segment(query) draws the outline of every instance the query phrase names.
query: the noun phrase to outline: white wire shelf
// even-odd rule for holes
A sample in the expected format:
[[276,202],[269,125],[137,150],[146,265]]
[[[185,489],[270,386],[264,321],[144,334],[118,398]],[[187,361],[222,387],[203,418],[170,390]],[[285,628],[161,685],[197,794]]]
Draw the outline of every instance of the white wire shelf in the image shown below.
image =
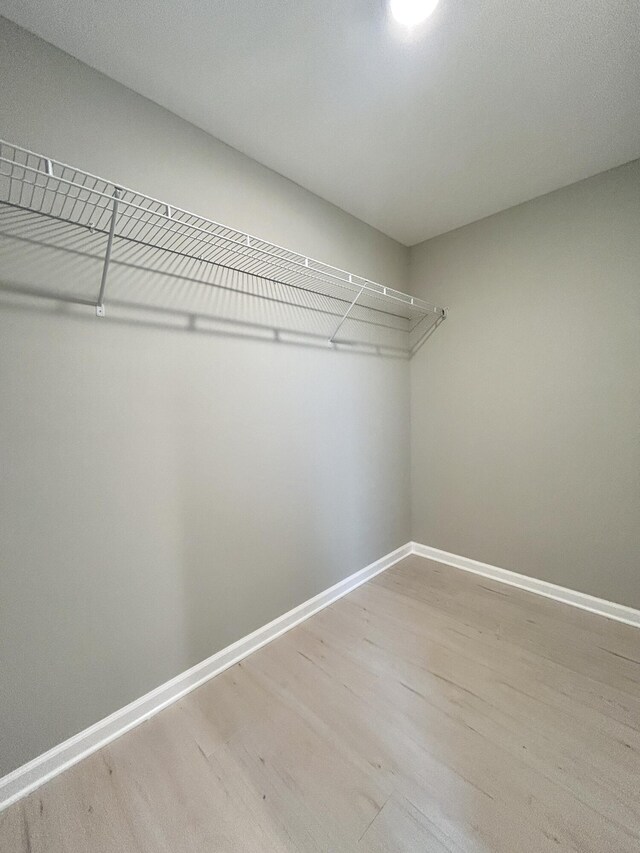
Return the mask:
[[[216,287],[245,289],[247,279],[254,283],[253,295],[279,303],[287,296],[287,304],[327,314],[326,339],[333,344],[348,342],[344,337],[347,327],[353,333],[355,326],[388,328],[403,338],[400,347],[411,354],[434,325],[446,316],[446,310],[410,295],[173,206],[68,165],[0,140],[0,202],[3,208],[3,220],[12,236],[34,232],[34,219],[49,222],[48,236],[59,245],[72,233],[75,246],[84,235],[87,246],[96,247],[96,237],[107,244],[102,247],[102,271],[96,286],[95,304],[97,316],[104,316],[110,264],[131,267],[134,253],[138,267],[142,261],[150,271],[167,273],[167,257],[171,262],[172,276],[179,265],[188,270],[188,280]],[[223,285],[219,274],[226,276]]]

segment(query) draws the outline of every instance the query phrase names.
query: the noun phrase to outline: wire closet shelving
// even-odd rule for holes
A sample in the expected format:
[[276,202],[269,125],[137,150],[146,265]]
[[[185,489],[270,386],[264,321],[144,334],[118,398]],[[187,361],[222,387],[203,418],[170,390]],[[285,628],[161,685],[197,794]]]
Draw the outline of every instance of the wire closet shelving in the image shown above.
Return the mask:
[[[240,276],[232,286],[248,291],[245,281],[253,281],[251,295],[326,315],[323,335],[327,343],[334,346],[357,343],[357,334],[345,335],[347,327],[353,332],[358,326],[390,329],[396,337],[393,346],[411,355],[437,323],[446,317],[446,310],[420,299],[153,198],[42,155],[0,140],[0,204],[4,212],[2,234],[16,236],[44,220],[58,229],[57,240],[62,244],[62,229],[72,229],[76,241],[100,238],[101,274],[95,284],[95,310],[98,317],[105,317],[110,273],[118,264],[131,267],[130,251],[146,250],[145,263],[149,272],[165,272],[168,261],[189,264],[188,281],[229,289],[229,272]],[[220,272],[228,276],[221,285]],[[165,258],[160,268],[158,258]]]

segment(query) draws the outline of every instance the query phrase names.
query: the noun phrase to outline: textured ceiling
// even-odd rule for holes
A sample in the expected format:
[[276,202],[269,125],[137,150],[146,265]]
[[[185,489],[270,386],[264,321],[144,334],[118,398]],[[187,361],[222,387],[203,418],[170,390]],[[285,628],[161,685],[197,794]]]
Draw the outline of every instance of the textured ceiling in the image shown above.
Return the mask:
[[383,0],[143,0],[49,0],[45,3],[0,0],[0,12],[76,57],[148,97],[261,162],[404,243],[409,245],[640,156],[640,3],[636,0],[441,0],[433,16],[410,34],[389,19]]

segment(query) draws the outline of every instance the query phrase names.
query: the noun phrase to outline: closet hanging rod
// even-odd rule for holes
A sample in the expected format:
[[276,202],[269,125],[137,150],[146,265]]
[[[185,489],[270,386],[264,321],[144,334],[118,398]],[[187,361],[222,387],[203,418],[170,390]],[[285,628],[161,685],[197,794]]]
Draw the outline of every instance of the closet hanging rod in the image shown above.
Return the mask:
[[[348,291],[350,305],[340,324],[346,320],[351,310],[360,299],[374,300],[380,310],[410,319],[431,316],[438,320],[446,316],[445,309],[418,298],[244,232],[190,212],[24,148],[0,140],[0,201],[95,231],[104,231],[108,239],[96,308],[99,316],[104,316],[104,298],[113,240],[120,238],[134,240],[159,250],[179,252],[196,260],[234,269],[241,273],[291,286],[296,283],[311,292],[330,297],[327,288],[339,288]],[[360,301],[360,307],[371,307]]]

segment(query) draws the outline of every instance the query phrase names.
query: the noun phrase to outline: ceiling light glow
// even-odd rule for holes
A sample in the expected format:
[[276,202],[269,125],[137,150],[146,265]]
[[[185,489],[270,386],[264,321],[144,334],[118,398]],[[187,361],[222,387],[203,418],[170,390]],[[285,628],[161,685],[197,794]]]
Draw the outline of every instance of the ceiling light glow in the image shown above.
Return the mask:
[[439,0],[390,0],[390,7],[393,17],[400,23],[408,27],[414,26],[425,20],[428,16],[432,14],[438,4]]

